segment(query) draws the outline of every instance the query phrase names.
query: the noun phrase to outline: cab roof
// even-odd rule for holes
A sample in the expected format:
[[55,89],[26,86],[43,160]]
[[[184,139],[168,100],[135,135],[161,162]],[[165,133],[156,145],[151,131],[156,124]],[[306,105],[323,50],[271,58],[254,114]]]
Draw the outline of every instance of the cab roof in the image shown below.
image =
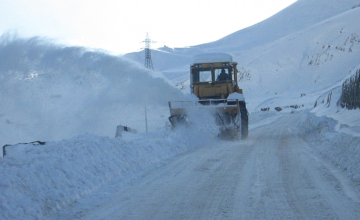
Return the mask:
[[192,60],[192,64],[203,63],[208,63],[225,62],[232,62],[233,60],[231,55],[224,53],[203,53],[205,54],[200,54],[193,56]]

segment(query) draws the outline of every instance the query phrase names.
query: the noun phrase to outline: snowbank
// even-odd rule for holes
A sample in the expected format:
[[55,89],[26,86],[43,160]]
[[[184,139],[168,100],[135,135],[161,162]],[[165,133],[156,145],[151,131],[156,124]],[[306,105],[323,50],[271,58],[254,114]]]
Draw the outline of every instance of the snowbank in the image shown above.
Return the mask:
[[335,129],[337,123],[334,119],[323,116],[319,117],[313,114],[309,114],[307,118],[301,126],[303,130],[303,138],[308,141],[316,152],[324,158],[329,161],[334,165],[340,168],[352,181],[358,192],[360,192],[360,145],[360,138],[355,136],[344,133],[337,132]]
[[161,132],[136,134],[124,133],[122,138],[114,138],[101,137],[89,134],[82,135],[72,139],[55,142],[49,142],[43,146],[21,145],[7,147],[7,156],[0,160],[0,219],[37,219],[46,218],[67,207],[83,196],[87,196],[101,189],[103,185],[111,181],[116,183],[116,188],[126,186],[127,182],[134,178],[140,177],[144,171],[149,170],[166,163],[166,160],[196,148],[205,146],[213,140],[210,135],[206,137],[200,132],[194,132],[201,137],[197,138],[193,132],[180,128],[178,132],[165,131]]

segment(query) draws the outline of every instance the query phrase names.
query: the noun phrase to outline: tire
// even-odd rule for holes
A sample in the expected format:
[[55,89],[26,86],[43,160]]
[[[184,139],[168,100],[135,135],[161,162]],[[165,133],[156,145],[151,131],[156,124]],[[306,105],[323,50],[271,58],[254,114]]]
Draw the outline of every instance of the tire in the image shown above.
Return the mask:
[[244,100],[243,102],[239,102],[240,111],[241,115],[241,139],[243,140],[247,138],[248,136],[248,122],[249,124],[248,117],[248,112],[246,108],[246,104]]

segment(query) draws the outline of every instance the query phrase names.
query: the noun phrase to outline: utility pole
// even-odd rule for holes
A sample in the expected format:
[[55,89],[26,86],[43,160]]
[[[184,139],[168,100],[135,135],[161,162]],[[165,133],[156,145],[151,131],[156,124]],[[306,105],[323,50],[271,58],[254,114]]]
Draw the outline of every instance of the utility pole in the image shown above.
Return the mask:
[[146,132],[148,132],[148,124],[147,113],[147,109],[145,104],[145,118],[146,128]]
[[142,41],[145,42],[145,65],[144,65],[146,68],[154,70],[152,61],[151,56],[151,51],[150,46],[151,48],[151,43],[156,43],[150,40],[148,32],[145,40],[146,41]]

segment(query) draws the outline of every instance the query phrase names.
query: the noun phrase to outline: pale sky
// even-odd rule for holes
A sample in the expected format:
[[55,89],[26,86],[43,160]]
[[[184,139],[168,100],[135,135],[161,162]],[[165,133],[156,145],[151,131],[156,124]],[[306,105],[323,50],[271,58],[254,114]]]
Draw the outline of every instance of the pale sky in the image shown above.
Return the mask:
[[44,36],[55,40],[55,42],[67,45],[76,45],[103,49],[115,54],[137,51],[144,47],[144,41],[147,31],[152,40],[158,42],[151,45],[153,49],[166,45],[170,47],[186,47],[214,41],[226,36],[234,32],[257,23],[275,14],[296,1],[296,0],[185,0],[178,1],[170,0],[130,0],[126,1],[122,0],[0,0],[0,34],[9,30],[13,32],[16,31],[20,37]]

